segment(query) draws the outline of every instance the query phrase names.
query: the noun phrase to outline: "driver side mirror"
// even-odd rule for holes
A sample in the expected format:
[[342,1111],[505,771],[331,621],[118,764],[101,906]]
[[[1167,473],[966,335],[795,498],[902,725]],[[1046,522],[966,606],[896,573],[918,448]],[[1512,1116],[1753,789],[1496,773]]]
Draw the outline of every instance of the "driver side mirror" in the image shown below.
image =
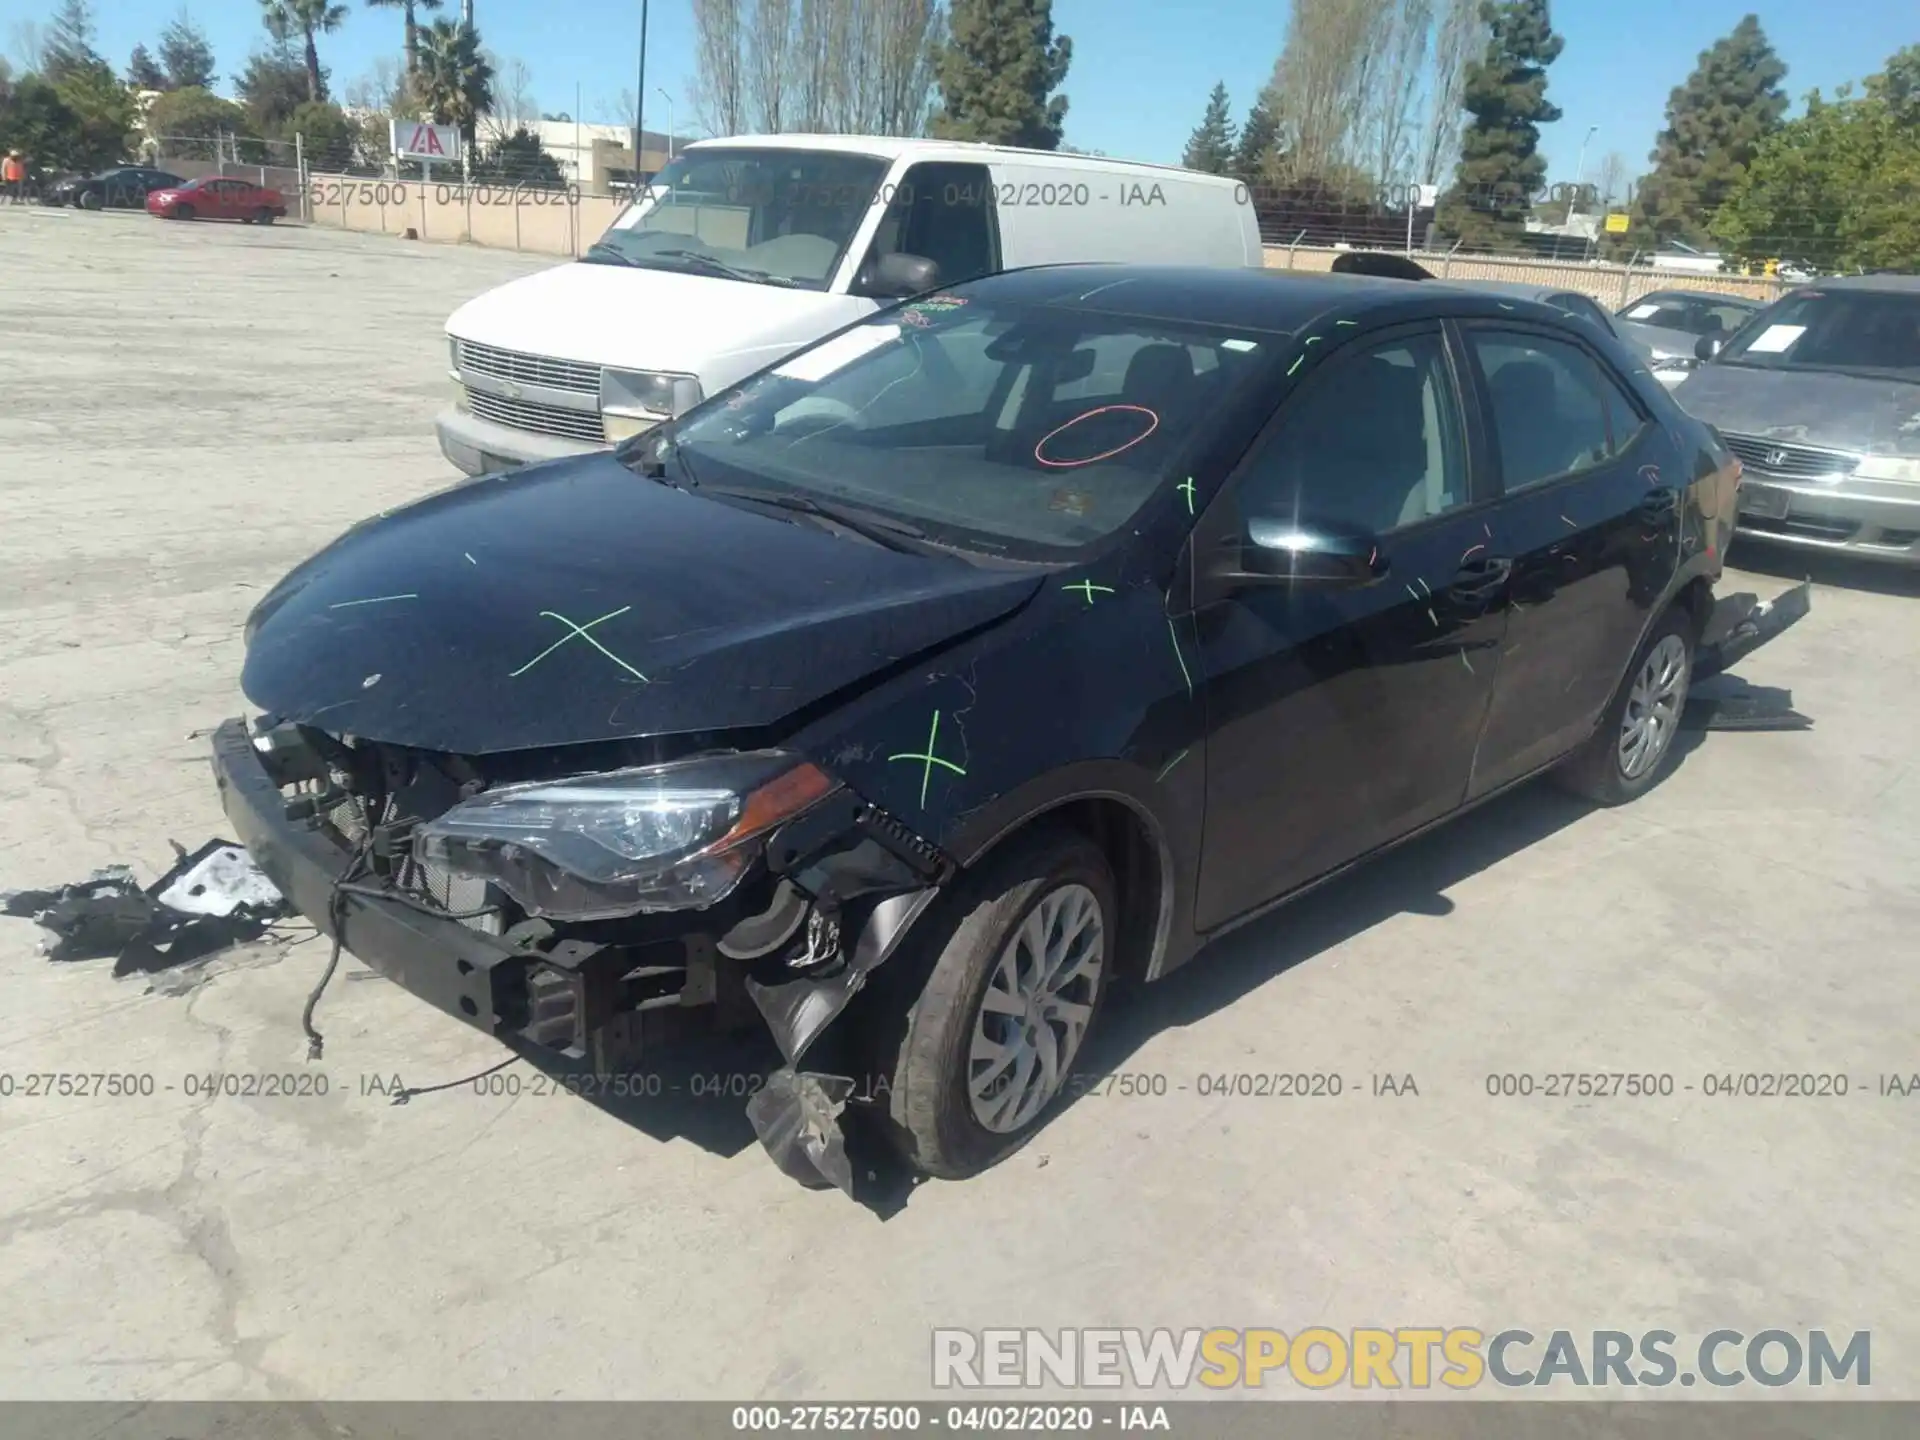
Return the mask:
[[1356,588],[1374,583],[1386,575],[1389,567],[1372,533],[1352,525],[1256,516],[1248,520],[1245,536],[1237,545],[1229,543],[1212,573],[1213,578],[1236,586],[1308,585],[1318,588]]
[[880,258],[864,288],[871,298],[904,300],[937,288],[940,283],[938,263],[928,258],[902,252],[894,252]]
[[1694,352],[1696,358],[1703,362],[1712,360],[1724,346],[1724,340],[1721,336],[1705,335],[1697,341]]

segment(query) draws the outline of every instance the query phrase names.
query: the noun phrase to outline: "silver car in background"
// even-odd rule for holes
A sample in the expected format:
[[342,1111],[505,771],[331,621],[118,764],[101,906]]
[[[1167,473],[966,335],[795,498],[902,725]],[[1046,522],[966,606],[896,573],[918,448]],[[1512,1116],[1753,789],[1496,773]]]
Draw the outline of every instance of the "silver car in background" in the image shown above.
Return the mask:
[[1865,275],[1814,281],[1763,310],[1722,345],[1708,337],[1699,341],[1699,363],[1674,390],[1675,399],[1694,416],[1716,427],[1745,469],[1739,504],[1739,532],[1771,543],[1838,551],[1864,558],[1920,564],[1920,276]]
[[1765,306],[1762,302],[1710,291],[1663,290],[1647,293],[1614,313],[1615,331],[1649,356],[1654,377],[1669,388],[1676,387],[1697,364],[1696,351],[1701,338],[1728,339]]

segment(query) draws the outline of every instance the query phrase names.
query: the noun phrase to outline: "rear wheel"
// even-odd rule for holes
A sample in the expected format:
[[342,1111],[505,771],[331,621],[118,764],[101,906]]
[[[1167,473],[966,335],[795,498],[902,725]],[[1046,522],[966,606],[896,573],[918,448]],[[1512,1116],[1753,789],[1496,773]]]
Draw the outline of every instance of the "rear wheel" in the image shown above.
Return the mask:
[[892,1138],[907,1160],[928,1175],[958,1179],[982,1172],[1017,1149],[1036,1133],[1069,1086],[1071,1068],[1095,1022],[1111,979],[1118,912],[1115,882],[1102,850],[1077,832],[1055,829],[1017,840],[963,881],[948,899],[950,921],[931,933],[938,952],[907,1012],[905,1033],[891,1067],[889,1103]]
[[1669,756],[1690,687],[1695,645],[1695,628],[1690,614],[1676,606],[1657,623],[1635,656],[1634,661],[1594,735],[1556,773],[1563,786],[1601,805],[1617,805],[1636,798],[1654,783]]
[[261,207],[255,211],[253,218],[255,224],[268,225],[274,223],[275,213],[270,207]]

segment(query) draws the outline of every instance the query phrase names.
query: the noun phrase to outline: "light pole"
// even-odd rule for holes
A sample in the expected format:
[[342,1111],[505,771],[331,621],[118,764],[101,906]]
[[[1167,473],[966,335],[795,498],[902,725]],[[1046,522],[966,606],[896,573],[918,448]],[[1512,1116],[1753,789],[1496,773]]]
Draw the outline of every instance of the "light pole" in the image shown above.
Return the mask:
[[670,163],[674,157],[674,136],[673,103],[671,95],[662,87],[656,87],[656,92],[661,95],[667,106],[667,145],[666,156]]
[[1575,182],[1573,192],[1570,196],[1565,224],[1570,226],[1581,185],[1584,180],[1585,157],[1588,145],[1598,129],[1598,125],[1592,125],[1587,131],[1580,148]]
[[648,21],[648,0],[641,0],[640,15],[640,38],[636,95],[636,112],[634,130],[634,182],[637,194],[643,165],[645,76]]

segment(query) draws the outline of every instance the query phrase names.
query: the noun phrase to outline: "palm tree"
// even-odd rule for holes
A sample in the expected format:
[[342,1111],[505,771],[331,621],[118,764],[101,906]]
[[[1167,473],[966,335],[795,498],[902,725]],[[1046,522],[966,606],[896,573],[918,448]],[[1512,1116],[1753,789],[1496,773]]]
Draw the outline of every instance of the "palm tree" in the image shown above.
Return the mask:
[[262,0],[264,26],[277,41],[288,44],[296,34],[302,39],[309,100],[318,102],[325,97],[315,37],[319,33],[331,33],[339,28],[349,13],[346,6],[329,0]]
[[438,18],[421,34],[420,71],[417,82],[418,97],[434,123],[459,127],[465,152],[472,153],[479,118],[493,109],[493,68],[481,51],[477,32],[471,25]]
[[370,8],[399,8],[403,13],[405,37],[404,41],[405,73],[410,85],[418,77],[420,65],[420,36],[419,13],[440,10],[444,0],[364,0]]

